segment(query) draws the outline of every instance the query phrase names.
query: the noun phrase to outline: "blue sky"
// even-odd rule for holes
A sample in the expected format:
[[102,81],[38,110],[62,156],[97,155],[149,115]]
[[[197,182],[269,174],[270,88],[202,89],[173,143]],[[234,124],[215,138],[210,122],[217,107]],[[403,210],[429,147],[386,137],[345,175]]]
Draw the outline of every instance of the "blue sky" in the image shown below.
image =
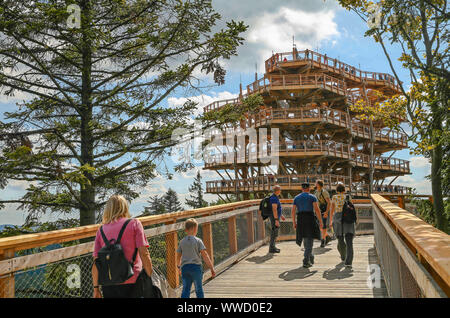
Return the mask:
[[[239,84],[241,79],[244,88],[254,80],[256,68],[258,72],[258,77],[262,76],[264,62],[273,52],[286,52],[292,50],[292,35],[299,50],[308,49],[319,50],[319,52],[365,70],[392,73],[381,47],[371,38],[364,37],[367,26],[356,14],[341,9],[335,1],[325,0],[288,0],[284,1],[252,0],[243,1],[237,0],[216,0],[212,3],[224,20],[244,20],[250,27],[245,36],[245,43],[239,50],[239,55],[224,63],[227,69],[226,84],[197,93],[193,96],[180,91],[169,97],[164,103],[168,107],[181,104],[188,98],[199,102],[199,110],[212,101],[236,97],[239,92]],[[209,171],[202,171],[200,164],[196,170],[174,176],[173,180],[166,180],[162,177],[157,178],[141,191],[141,197],[131,204],[131,210],[134,215],[142,211],[149,196],[165,192],[170,187],[179,193],[182,204],[188,193],[188,187],[192,182],[197,170],[200,169],[205,181],[217,179],[216,175]],[[408,149],[396,152],[395,157],[410,160],[412,175],[401,177],[394,183],[416,188],[419,193],[427,194],[431,193],[431,184],[425,177],[429,173],[430,165],[424,157],[411,155]],[[22,224],[26,215],[24,211],[19,211],[16,206],[12,205],[0,211],[0,224]],[[397,71],[406,88],[410,87],[408,72],[402,69],[397,59],[400,55],[400,48],[388,46]],[[16,198],[23,194],[27,184],[15,182],[0,192],[1,198]],[[15,109],[15,101],[22,99],[20,94],[13,99],[0,95],[0,116],[3,117],[3,112]],[[204,84],[212,84],[211,76],[199,75]],[[59,215],[51,215],[44,219],[56,220]],[[215,195],[206,195],[207,200],[217,199]],[[173,166],[169,159],[165,162],[169,167]]]

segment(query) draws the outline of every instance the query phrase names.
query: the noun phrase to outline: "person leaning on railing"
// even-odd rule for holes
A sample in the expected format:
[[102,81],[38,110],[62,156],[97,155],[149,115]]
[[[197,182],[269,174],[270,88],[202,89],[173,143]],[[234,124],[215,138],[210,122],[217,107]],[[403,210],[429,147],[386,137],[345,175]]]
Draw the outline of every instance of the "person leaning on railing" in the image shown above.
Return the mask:
[[[137,287],[136,282],[143,268],[148,277],[152,276],[152,263],[148,249],[149,245],[145,235],[142,223],[137,219],[131,219],[123,232],[120,242],[126,259],[131,262],[136,250],[138,251],[132,267],[133,271],[133,276],[121,284],[102,287],[103,298],[135,298],[142,297]],[[118,238],[121,229],[125,222],[131,218],[129,211],[128,203],[124,197],[119,195],[113,195],[107,202],[103,213],[102,228],[105,235],[110,241]],[[99,289],[98,282],[99,275],[95,260],[98,256],[99,250],[106,245],[99,229],[96,235],[93,254],[94,260],[94,264],[92,268],[92,274],[94,290],[93,295],[94,298],[101,298],[102,296]]]

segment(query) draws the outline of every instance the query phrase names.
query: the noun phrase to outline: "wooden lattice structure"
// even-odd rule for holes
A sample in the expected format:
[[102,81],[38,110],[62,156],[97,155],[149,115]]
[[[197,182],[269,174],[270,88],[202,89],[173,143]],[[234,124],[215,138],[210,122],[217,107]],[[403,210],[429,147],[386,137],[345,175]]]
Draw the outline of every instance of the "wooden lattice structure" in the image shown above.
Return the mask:
[[[273,185],[278,184],[282,187],[283,193],[294,195],[300,191],[302,182],[307,181],[311,183],[320,178],[324,181],[326,188],[333,190],[338,183],[343,183],[354,196],[365,197],[372,193],[406,194],[411,190],[402,186],[392,184],[396,177],[410,173],[409,162],[392,156],[396,150],[407,148],[407,135],[386,127],[384,123],[358,119],[356,114],[350,109],[350,105],[360,100],[368,104],[382,101],[377,91],[387,98],[400,93],[400,88],[394,77],[386,73],[366,72],[332,58],[309,50],[299,51],[294,48],[292,52],[275,54],[265,62],[265,75],[248,86],[246,94],[241,93],[237,99],[217,101],[205,107],[203,112],[212,112],[230,104],[239,107],[247,96],[258,93],[263,97],[264,103],[258,111],[246,114],[245,119],[228,128],[245,130],[251,128],[279,129],[279,162],[276,167],[253,160],[260,146],[269,148],[273,142],[269,140],[266,145],[259,144],[255,147],[247,147],[238,158],[236,148],[221,149],[205,160],[205,169],[217,170],[221,180],[207,182],[207,193],[244,195],[241,198],[249,198],[251,193],[256,197],[260,197],[272,189]],[[395,177],[390,184],[385,184],[385,177]],[[234,151],[235,161],[229,162],[230,155]],[[390,156],[383,156],[383,153],[394,151]]]

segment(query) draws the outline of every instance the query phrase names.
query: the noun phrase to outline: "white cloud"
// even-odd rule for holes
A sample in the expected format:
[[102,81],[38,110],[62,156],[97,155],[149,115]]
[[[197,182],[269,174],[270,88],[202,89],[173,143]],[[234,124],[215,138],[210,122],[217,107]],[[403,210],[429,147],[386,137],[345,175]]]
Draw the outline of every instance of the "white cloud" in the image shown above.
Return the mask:
[[337,25],[334,21],[336,11],[340,9],[336,1],[310,0],[284,0],[283,2],[266,0],[252,1],[230,0],[226,1],[216,1],[213,5],[225,21],[232,19],[237,20],[242,20],[250,27],[243,36],[245,40],[243,45],[238,50],[238,56],[227,62],[227,69],[238,72],[253,72],[256,62],[260,73],[264,70],[264,61],[270,57],[273,52],[288,52],[292,50],[292,37],[295,36],[295,42],[299,50],[315,48],[325,41],[333,42],[340,36]]
[[197,108],[194,115],[197,116],[203,113],[203,107],[208,105],[215,101],[229,99],[233,99],[238,97],[240,95],[225,91],[217,93],[212,92],[211,95],[202,94],[197,96],[187,97],[168,97],[168,107],[177,107],[181,106],[189,100],[198,103]]
[[429,168],[431,164],[430,163],[428,159],[422,156],[415,156],[417,157],[412,157],[408,160],[410,160],[410,166],[413,168],[421,168],[425,167]]
[[401,176],[394,182],[394,186],[395,184],[408,187],[415,189],[418,194],[431,194],[431,184],[429,180],[425,178],[420,179],[416,179],[412,176],[410,175],[406,175],[405,176]]

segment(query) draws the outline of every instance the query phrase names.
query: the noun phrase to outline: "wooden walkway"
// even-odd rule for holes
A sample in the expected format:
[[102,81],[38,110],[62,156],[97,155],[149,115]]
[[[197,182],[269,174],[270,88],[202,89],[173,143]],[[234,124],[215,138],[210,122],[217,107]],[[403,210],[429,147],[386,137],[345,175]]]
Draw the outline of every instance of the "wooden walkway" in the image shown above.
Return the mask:
[[332,241],[324,248],[320,248],[318,240],[314,242],[315,264],[308,269],[302,268],[303,248],[298,247],[294,241],[277,243],[282,252],[278,254],[269,254],[267,245],[263,246],[223,272],[208,282],[204,286],[205,297],[212,298],[227,298],[300,297],[387,297],[386,287],[383,280],[381,280],[381,288],[370,289],[367,285],[369,274],[367,270],[369,264],[377,263],[377,258],[374,247],[374,239],[372,235],[357,236],[354,241],[354,248],[355,254],[352,270],[346,269],[341,262],[336,248],[337,240]]

